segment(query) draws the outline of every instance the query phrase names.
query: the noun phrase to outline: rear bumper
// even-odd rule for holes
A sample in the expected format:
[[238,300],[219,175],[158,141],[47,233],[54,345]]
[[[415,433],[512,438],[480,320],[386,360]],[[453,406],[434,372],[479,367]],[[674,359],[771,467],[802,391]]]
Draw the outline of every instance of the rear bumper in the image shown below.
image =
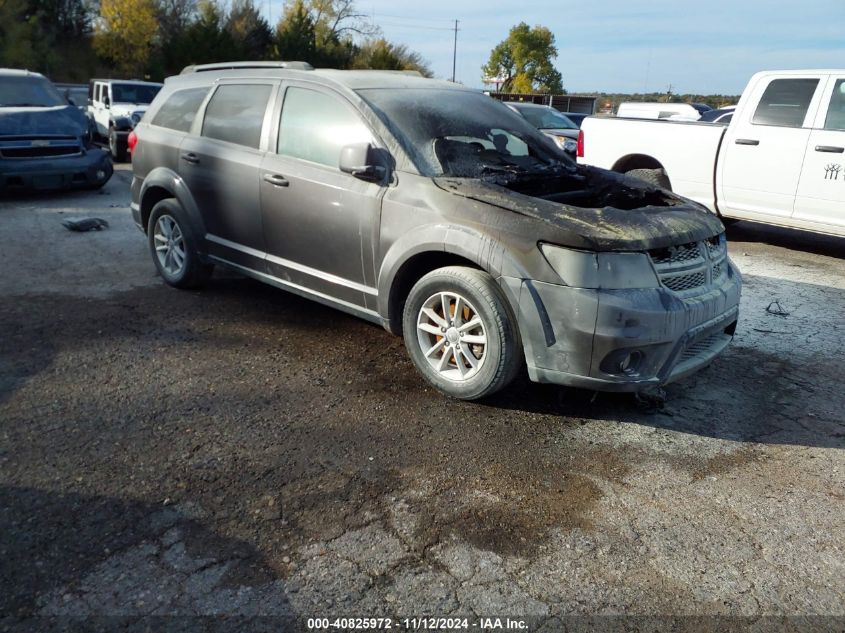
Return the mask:
[[93,187],[104,185],[114,172],[109,155],[102,149],[94,148],[85,151],[78,156],[18,159],[0,159],[0,191],[33,190],[50,190]]
[[604,391],[633,392],[669,383],[686,377],[707,365],[728,346],[737,323],[741,284],[739,276],[731,264],[722,283],[695,297],[681,299],[665,288],[626,290],[591,290],[510,278],[501,279],[513,303],[518,305],[518,319],[530,378],[536,381]]

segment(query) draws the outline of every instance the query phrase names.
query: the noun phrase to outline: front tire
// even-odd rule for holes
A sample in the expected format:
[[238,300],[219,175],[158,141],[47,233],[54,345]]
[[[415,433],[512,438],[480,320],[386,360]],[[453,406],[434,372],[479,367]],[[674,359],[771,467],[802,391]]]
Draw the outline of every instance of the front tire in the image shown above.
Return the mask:
[[433,271],[420,279],[411,290],[407,299],[403,316],[403,333],[407,350],[416,368],[430,384],[448,396],[465,400],[475,400],[495,393],[511,382],[520,370],[524,361],[517,325],[506,299],[493,278],[485,272],[466,267],[450,266]]
[[176,200],[171,198],[160,201],[153,207],[148,224],[148,243],[155,264],[160,275],[167,284],[179,288],[193,288],[203,285],[212,273],[213,265],[203,263],[197,251],[198,241],[183,210]]

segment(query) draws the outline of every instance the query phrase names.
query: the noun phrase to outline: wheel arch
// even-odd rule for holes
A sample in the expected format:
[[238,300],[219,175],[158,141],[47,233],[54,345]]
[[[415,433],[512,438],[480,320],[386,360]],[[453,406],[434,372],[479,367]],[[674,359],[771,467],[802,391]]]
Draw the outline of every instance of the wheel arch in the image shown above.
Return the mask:
[[651,156],[644,154],[630,154],[621,158],[613,165],[612,170],[617,172],[624,173],[636,169],[665,169],[663,165],[656,159]]
[[414,284],[427,273],[446,266],[465,266],[484,271],[497,278],[505,271],[522,270],[510,258],[503,247],[489,237],[468,230],[464,227],[437,226],[423,228],[405,235],[390,248],[381,265],[378,281],[378,311],[387,330],[396,335],[402,334],[402,314],[407,297]]
[[140,218],[144,232],[147,233],[147,226],[153,207],[162,200],[168,198],[175,198],[187,215],[193,229],[199,240],[198,248],[201,252],[205,252],[205,238],[206,232],[204,222],[193,198],[183,181],[175,172],[166,168],[156,168],[150,172],[144,180],[139,197]]

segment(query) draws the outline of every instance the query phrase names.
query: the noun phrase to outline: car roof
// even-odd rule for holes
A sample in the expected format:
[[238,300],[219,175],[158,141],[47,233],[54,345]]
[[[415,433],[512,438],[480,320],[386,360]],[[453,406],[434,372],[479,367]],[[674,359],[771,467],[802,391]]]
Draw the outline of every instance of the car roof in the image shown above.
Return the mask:
[[519,108],[539,108],[556,110],[550,106],[542,104],[529,103],[523,102],[503,102],[507,105]]
[[43,75],[39,73],[21,69],[0,68],[0,76],[15,77],[30,77],[43,78],[47,79]]
[[449,81],[425,78],[415,71],[353,70],[320,69],[306,70],[295,68],[286,68],[275,65],[262,66],[254,65],[239,67],[233,65],[219,70],[200,68],[200,72],[192,71],[189,66],[182,74],[170,77],[165,80],[165,84],[181,84],[212,83],[219,80],[240,79],[297,79],[329,85],[341,86],[353,90],[380,88],[403,89],[437,89],[473,92],[477,91]]

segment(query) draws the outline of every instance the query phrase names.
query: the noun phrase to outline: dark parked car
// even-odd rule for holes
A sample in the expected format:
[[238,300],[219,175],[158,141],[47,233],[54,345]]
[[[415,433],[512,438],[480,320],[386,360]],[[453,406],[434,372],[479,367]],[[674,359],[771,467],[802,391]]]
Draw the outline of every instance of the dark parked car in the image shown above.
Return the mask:
[[54,85],[60,93],[70,104],[75,106],[87,114],[88,108],[88,84],[76,84],[54,83]]
[[507,102],[508,107],[523,117],[533,126],[554,140],[558,147],[573,155],[576,151],[579,126],[560,112],[551,107],[533,103]]
[[372,321],[403,337],[409,354],[420,373],[438,389],[457,398],[477,399],[505,386],[525,365],[532,380],[605,390],[636,391],[683,377],[709,363],[730,342],[737,320],[740,280],[728,257],[720,219],[697,204],[622,175],[577,164],[525,120],[489,97],[452,83],[392,72],[312,70],[306,64],[291,62],[199,66],[168,80],[135,131],[131,211],[146,236],[153,261],[166,284],[193,288],[206,280],[217,263],[259,280]]
[[737,106],[727,106],[717,109],[713,109],[702,114],[700,121],[707,122],[719,123],[727,125],[731,120]]
[[81,187],[95,188],[103,186],[113,174],[112,162],[106,152],[93,146],[93,131],[88,117],[78,108],[70,104],[43,75],[22,70],[0,69],[0,191],[19,189],[57,189]]
[[583,113],[565,112],[561,113],[580,128],[582,123],[584,119],[590,116],[594,116],[590,113]]

